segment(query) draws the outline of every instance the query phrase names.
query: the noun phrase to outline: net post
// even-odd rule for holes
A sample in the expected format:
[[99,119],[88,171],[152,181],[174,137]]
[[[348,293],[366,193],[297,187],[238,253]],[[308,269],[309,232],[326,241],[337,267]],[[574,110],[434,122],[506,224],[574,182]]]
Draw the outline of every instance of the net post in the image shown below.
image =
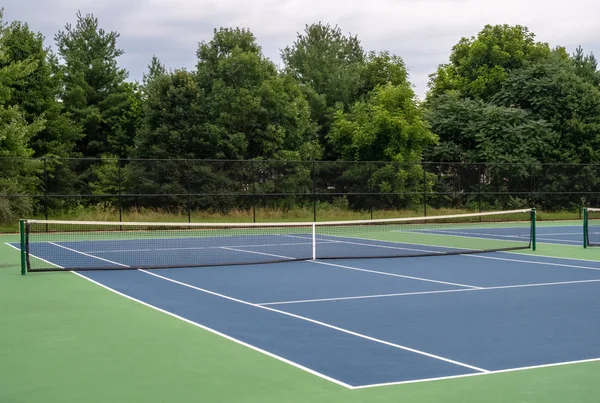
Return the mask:
[[532,251],[536,251],[536,223],[537,215],[536,208],[532,208],[531,211],[531,245]]
[[583,248],[587,248],[589,243],[588,234],[588,210],[585,206],[583,209]]
[[27,271],[26,252],[26,229],[25,220],[20,220],[19,222],[20,238],[21,271],[21,275],[26,275]]
[[316,222],[313,222],[312,225],[312,260],[316,260]]

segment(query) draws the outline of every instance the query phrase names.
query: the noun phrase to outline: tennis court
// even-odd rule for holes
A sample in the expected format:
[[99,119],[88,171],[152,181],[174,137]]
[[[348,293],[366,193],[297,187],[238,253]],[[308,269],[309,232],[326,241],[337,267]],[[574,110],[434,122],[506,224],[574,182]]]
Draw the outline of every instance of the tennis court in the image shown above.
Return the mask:
[[[147,229],[118,232],[94,231],[88,226],[79,233],[73,230],[60,238],[55,230],[31,235],[28,246],[32,266],[40,270],[85,269],[112,269],[80,271],[76,274],[130,299],[201,328],[345,388],[356,389],[445,378],[455,378],[600,360],[600,324],[597,313],[600,309],[600,262],[521,253],[531,245],[531,227],[528,222],[506,220],[504,216],[502,222],[462,223],[450,222],[426,226],[414,223],[400,228],[395,224],[358,229],[344,225],[321,231],[314,227],[296,226],[249,228],[203,228],[202,237],[191,228],[161,232]],[[537,227],[537,241],[568,245],[582,242],[581,225]],[[200,255],[206,267],[184,267],[198,265]],[[19,243],[11,243],[12,248],[19,249]],[[172,266],[181,268],[142,268]]]

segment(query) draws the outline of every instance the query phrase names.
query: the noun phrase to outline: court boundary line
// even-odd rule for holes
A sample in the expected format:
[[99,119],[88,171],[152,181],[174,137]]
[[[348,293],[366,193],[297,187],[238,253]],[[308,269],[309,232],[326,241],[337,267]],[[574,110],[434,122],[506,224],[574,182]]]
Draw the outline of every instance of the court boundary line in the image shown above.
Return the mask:
[[90,278],[78,272],[71,272],[74,274],[109,291],[147,307],[187,323],[240,345],[275,359],[291,366],[348,389],[354,389],[355,387],[316,371],[290,360],[235,338],[231,336],[186,318],[164,309],[158,307],[123,293]]
[[461,289],[439,290],[416,292],[401,293],[379,294],[344,297],[338,297],[315,299],[288,301],[258,303],[256,304],[262,306],[281,305],[286,305],[308,303],[313,303],[333,301],[355,300],[366,299],[391,298],[397,297],[421,295],[441,294],[462,292],[487,291],[510,289],[527,288],[547,287],[563,285],[594,283],[600,283],[600,279],[589,279],[587,280],[577,280],[557,282],[541,283],[521,284],[501,286],[483,287],[476,289],[463,288]]
[[[485,256],[474,254],[466,255],[460,255],[463,256],[475,258],[494,260],[508,261],[520,263],[524,263],[540,265],[545,265],[561,267],[576,268],[583,269],[587,270],[600,271],[600,268],[591,267],[587,266],[571,265],[559,263],[545,262],[524,260],[518,259],[513,259],[503,258],[491,256]],[[535,255],[525,255],[528,256],[537,256]]]
[[[504,253],[512,255],[521,256],[527,256],[544,258],[560,260],[568,260],[588,262],[600,263],[599,259],[597,260],[578,258],[566,257],[561,257],[545,255],[534,254],[530,252],[516,252],[504,251],[494,252],[495,253]],[[567,246],[574,246],[572,245],[564,245]],[[581,247],[582,251],[583,249],[582,245]]]
[[[34,258],[51,265],[61,269],[63,269],[65,268],[61,266],[45,259],[39,257],[33,254],[29,253],[29,256],[34,257]],[[7,242],[5,242],[5,244],[11,247],[20,252],[21,252],[21,249]]]
[[499,370],[490,371],[487,373],[474,373],[450,376],[413,380],[385,383],[361,385],[352,387],[352,390],[366,389],[379,387],[403,385],[408,384],[428,382],[448,380],[472,377],[477,376],[492,376],[498,374],[507,373],[530,370],[572,365],[595,362],[600,362],[600,357],[588,359],[562,362],[532,366],[511,368]]
[[277,313],[297,319],[305,321],[364,339],[421,355],[473,370],[483,373],[488,373],[491,371],[468,364],[437,355],[398,344],[379,339],[323,322],[284,311],[264,306],[259,305],[222,294],[209,290],[194,286],[190,284],[167,277],[141,269],[139,271],[147,274],[175,284],[209,294],[235,302],[261,309]]

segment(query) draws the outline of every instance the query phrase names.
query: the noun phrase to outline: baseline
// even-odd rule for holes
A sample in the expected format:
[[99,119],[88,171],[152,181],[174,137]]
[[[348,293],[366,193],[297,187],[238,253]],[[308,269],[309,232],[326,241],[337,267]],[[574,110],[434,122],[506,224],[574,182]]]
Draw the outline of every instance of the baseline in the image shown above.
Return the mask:
[[541,283],[500,286],[472,288],[472,289],[467,288],[444,290],[424,291],[416,292],[400,293],[380,294],[344,297],[338,297],[315,299],[259,303],[255,304],[261,306],[282,305],[335,301],[369,299],[409,296],[439,294],[465,292],[483,291],[509,289],[522,288],[526,288],[545,287],[563,285],[581,284],[590,283],[600,283],[600,279],[594,279],[590,280],[578,280],[558,282]]

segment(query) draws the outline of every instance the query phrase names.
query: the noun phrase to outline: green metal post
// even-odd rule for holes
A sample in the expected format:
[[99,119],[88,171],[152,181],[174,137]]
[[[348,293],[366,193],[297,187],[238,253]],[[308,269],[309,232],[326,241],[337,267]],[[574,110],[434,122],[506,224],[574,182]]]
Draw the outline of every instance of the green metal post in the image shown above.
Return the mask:
[[587,248],[589,239],[588,238],[588,212],[587,208],[583,207],[583,244],[584,248]]
[[531,243],[532,251],[536,251],[536,220],[537,216],[536,212],[536,208],[532,208],[531,213],[531,233],[532,239]]
[[25,275],[27,271],[26,252],[26,237],[25,224],[25,220],[20,220],[19,222],[20,234],[20,240],[21,262],[21,275]]

